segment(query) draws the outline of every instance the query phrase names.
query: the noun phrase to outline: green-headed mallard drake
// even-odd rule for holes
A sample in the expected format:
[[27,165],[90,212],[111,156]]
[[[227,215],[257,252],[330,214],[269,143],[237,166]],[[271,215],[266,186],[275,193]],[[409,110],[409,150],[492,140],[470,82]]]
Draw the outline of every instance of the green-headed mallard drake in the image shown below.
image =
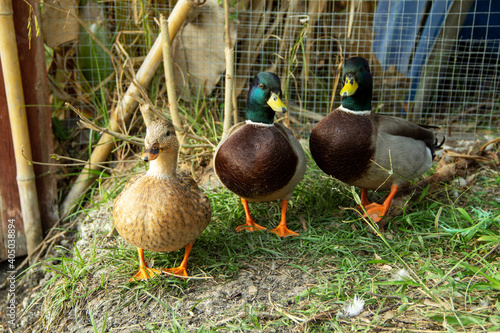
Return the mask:
[[[387,212],[399,186],[421,175],[431,167],[435,149],[439,148],[433,132],[423,127],[400,118],[371,113],[372,87],[372,78],[368,63],[364,58],[354,57],[345,60],[342,80],[344,84],[340,94],[344,97],[342,105],[323,118],[314,128],[310,137],[310,151],[317,165],[327,174],[345,183],[362,188],[361,203],[374,222],[378,222]],[[368,202],[367,190],[380,190],[390,189],[390,193],[382,205]]]
[[113,208],[114,225],[119,233],[125,240],[138,248],[139,256],[139,272],[129,281],[147,279],[161,273],[160,271],[146,266],[144,259],[143,249],[158,252],[169,252],[178,250],[185,246],[184,258],[179,267],[172,269],[162,269],[164,273],[187,276],[187,261],[193,244],[210,222],[211,216],[211,208],[208,198],[198,187],[195,181],[187,175],[176,173],[179,143],[176,137],[174,127],[170,122],[162,120],[156,120],[147,127],[147,133],[145,139],[145,151],[142,156],[143,160],[150,163],[149,169],[146,173],[130,179],[124,189],[116,199]]
[[214,170],[221,182],[231,191],[240,197],[243,205],[246,217],[246,223],[240,226],[235,230],[240,231],[244,229],[251,231],[266,229],[254,222],[249,211],[248,202],[259,202],[281,200],[281,220],[278,227],[270,231],[281,237],[285,237],[299,234],[288,229],[286,225],[286,211],[288,202],[296,185],[301,181],[305,172],[306,164],[305,156],[302,147],[289,129],[278,123],[274,123],[275,111],[286,112],[286,108],[281,99],[282,94],[280,80],[274,73],[262,72],[255,76],[248,94],[246,109],[246,122],[242,122],[233,126],[219,144],[214,155]]

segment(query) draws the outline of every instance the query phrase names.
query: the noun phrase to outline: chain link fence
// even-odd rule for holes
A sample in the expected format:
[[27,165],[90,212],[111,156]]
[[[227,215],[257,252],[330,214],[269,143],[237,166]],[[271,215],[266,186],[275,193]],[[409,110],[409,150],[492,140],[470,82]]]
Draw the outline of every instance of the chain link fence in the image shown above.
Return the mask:
[[[342,59],[353,56],[364,56],[370,63],[374,80],[374,111],[406,118],[415,122],[441,126],[450,137],[463,138],[487,134],[498,134],[500,121],[500,1],[488,0],[383,1],[365,0],[340,1],[318,0],[300,1],[243,0],[231,2],[230,28],[236,66],[235,89],[238,108],[242,117],[249,80],[259,71],[273,71],[280,76],[284,92],[290,107],[289,124],[304,138],[319,119],[340,104],[340,79]],[[175,4],[171,1],[116,0],[106,1],[46,0],[43,6],[42,32],[47,45],[48,63],[55,118],[62,132],[72,127],[77,118],[63,107],[63,102],[68,101],[79,107],[90,116],[106,118],[105,113],[114,106],[120,93],[124,91],[159,33],[159,14],[168,15]],[[222,0],[207,0],[193,10],[174,42],[173,54],[178,94],[185,103],[198,103],[201,99],[219,115],[223,112],[225,58],[224,11]],[[162,70],[147,90],[152,103],[161,107],[167,106]]]

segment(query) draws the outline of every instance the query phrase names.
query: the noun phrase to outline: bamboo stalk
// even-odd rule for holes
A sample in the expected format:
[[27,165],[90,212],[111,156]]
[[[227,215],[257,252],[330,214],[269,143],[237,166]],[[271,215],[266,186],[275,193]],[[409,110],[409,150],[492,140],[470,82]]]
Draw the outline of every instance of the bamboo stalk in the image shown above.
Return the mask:
[[139,109],[142,115],[146,128],[153,120],[153,116],[148,104],[140,104],[139,107]]
[[12,4],[11,0],[0,0],[0,32],[4,35],[0,39],[0,58],[2,66],[10,122],[15,156],[18,188],[28,252],[29,257],[43,240],[43,235],[34,174],[33,165],[28,163],[23,156],[23,149],[26,156],[31,160],[32,156],[22,83],[15,33]]
[[229,15],[229,0],[224,0],[225,33],[225,55],[226,65],[225,88],[225,97],[224,114],[223,133],[223,137],[227,134],[231,126],[232,122],[232,112],[233,100],[234,70],[234,52],[231,46],[230,28]]
[[182,123],[179,116],[177,100],[177,95],[175,89],[175,83],[174,78],[172,54],[171,47],[171,43],[170,39],[165,37],[169,34],[169,28],[167,23],[163,15],[160,15],[160,21],[161,33],[163,37],[162,40],[163,59],[165,75],[165,79],[167,90],[168,104],[173,124],[176,129],[176,135],[181,147],[185,144],[185,136],[180,133],[179,129],[183,129]]
[[[109,126],[110,131],[118,132],[124,126],[131,116],[138,104],[135,96],[139,96],[141,89],[149,84],[156,71],[159,67],[162,59],[161,34],[159,35],[151,49],[137,73],[134,81],[129,87],[123,97],[118,101],[116,109],[112,110]],[[113,138],[110,134],[104,133],[92,153],[88,165],[84,168],[61,205],[61,216],[66,216],[71,210],[79,199],[93,182],[95,178],[94,172],[100,169],[94,164],[106,160],[114,146],[113,142]],[[168,21],[170,36],[170,40],[173,40],[194,4],[191,0],[180,0],[176,5],[170,15]]]

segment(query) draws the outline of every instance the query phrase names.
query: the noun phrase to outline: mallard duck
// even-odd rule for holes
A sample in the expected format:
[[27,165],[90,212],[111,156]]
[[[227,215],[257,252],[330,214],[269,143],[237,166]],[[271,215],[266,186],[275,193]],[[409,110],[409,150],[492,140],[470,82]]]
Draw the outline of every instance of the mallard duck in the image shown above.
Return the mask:
[[296,186],[302,179],[305,172],[306,164],[305,156],[302,147],[289,129],[278,123],[274,123],[275,111],[285,113],[287,110],[281,98],[282,94],[280,80],[274,73],[262,72],[255,76],[248,94],[246,109],[246,121],[233,126],[219,144],[214,154],[214,170],[220,181],[231,191],[241,198],[246,217],[246,223],[238,227],[236,231],[246,230],[253,231],[266,229],[255,222],[250,214],[248,202],[261,202],[277,200],[281,200],[281,219],[279,225],[271,231],[280,237],[295,236],[299,234],[287,229],[286,212],[288,203]]
[[[151,163],[148,171],[131,179],[116,199],[113,206],[113,214],[114,224],[118,232],[125,240],[138,248],[139,258],[139,272],[129,281],[148,279],[163,272],[169,274],[187,276],[187,261],[194,242],[209,224],[211,217],[211,208],[208,198],[198,187],[195,181],[187,175],[176,172],[177,166],[177,157],[179,145],[172,123],[164,120],[155,120],[147,128],[147,133],[145,139],[145,151],[142,156],[143,161]],[[185,246],[185,254],[180,266],[172,269],[159,270],[147,267],[144,260],[144,249],[157,252],[170,252],[178,250]]]
[[[340,93],[344,98],[341,106],[323,118],[314,128],[310,137],[310,149],[313,158],[322,171],[345,183],[362,188],[361,203],[367,214],[375,222],[379,222],[387,212],[398,189],[401,185],[421,175],[431,167],[434,156],[434,151],[443,144],[438,145],[434,133],[428,129],[400,118],[371,113],[372,87],[372,77],[367,60],[359,56],[345,60],[342,79],[344,86]],[[391,191],[382,204],[370,203],[368,199],[367,190],[389,190]]]

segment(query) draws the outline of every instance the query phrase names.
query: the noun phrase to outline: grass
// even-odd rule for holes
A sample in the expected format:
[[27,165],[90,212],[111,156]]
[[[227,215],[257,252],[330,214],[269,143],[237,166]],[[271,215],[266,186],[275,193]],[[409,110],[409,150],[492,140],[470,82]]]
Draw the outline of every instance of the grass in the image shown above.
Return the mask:
[[[51,276],[45,291],[35,298],[33,306],[43,304],[43,327],[50,329],[68,325],[67,318],[90,325],[95,332],[107,331],[125,324],[115,314],[134,310],[138,312],[130,315],[136,332],[287,331],[301,329],[308,332],[367,331],[399,328],[409,331],[429,330],[433,331],[500,330],[497,299],[500,288],[500,276],[496,250],[500,220],[499,205],[490,194],[480,190],[481,181],[491,186],[491,178],[482,177],[473,189],[443,184],[439,191],[425,197],[413,208],[390,220],[386,232],[379,235],[373,234],[364,220],[354,210],[338,208],[355,206],[352,189],[326,176],[311,162],[304,181],[298,185],[288,211],[289,228],[300,232],[300,236],[281,240],[272,234],[264,232],[238,234],[233,229],[244,221],[244,213],[238,198],[224,188],[207,191],[213,208],[212,222],[195,244],[189,263],[190,280],[159,277],[148,282],[128,283],[128,279],[138,268],[136,249],[125,242],[117,235],[107,239],[106,234],[111,225],[110,204],[124,183],[110,180],[111,189],[101,188],[94,192],[105,193],[100,201],[94,201],[85,224],[101,226],[91,236],[80,234],[88,240],[69,249],[59,248],[58,254],[47,259],[42,266]],[[251,204],[252,213],[258,222],[270,229],[279,222],[279,207],[278,202]],[[173,267],[181,262],[183,250],[168,254],[147,252],[146,257],[156,267]],[[351,301],[357,295],[367,302],[359,318],[346,318],[337,316],[343,305]],[[401,279],[395,273],[404,268],[409,274]],[[210,314],[210,304],[221,311]],[[140,315],[141,311],[155,316]]]

